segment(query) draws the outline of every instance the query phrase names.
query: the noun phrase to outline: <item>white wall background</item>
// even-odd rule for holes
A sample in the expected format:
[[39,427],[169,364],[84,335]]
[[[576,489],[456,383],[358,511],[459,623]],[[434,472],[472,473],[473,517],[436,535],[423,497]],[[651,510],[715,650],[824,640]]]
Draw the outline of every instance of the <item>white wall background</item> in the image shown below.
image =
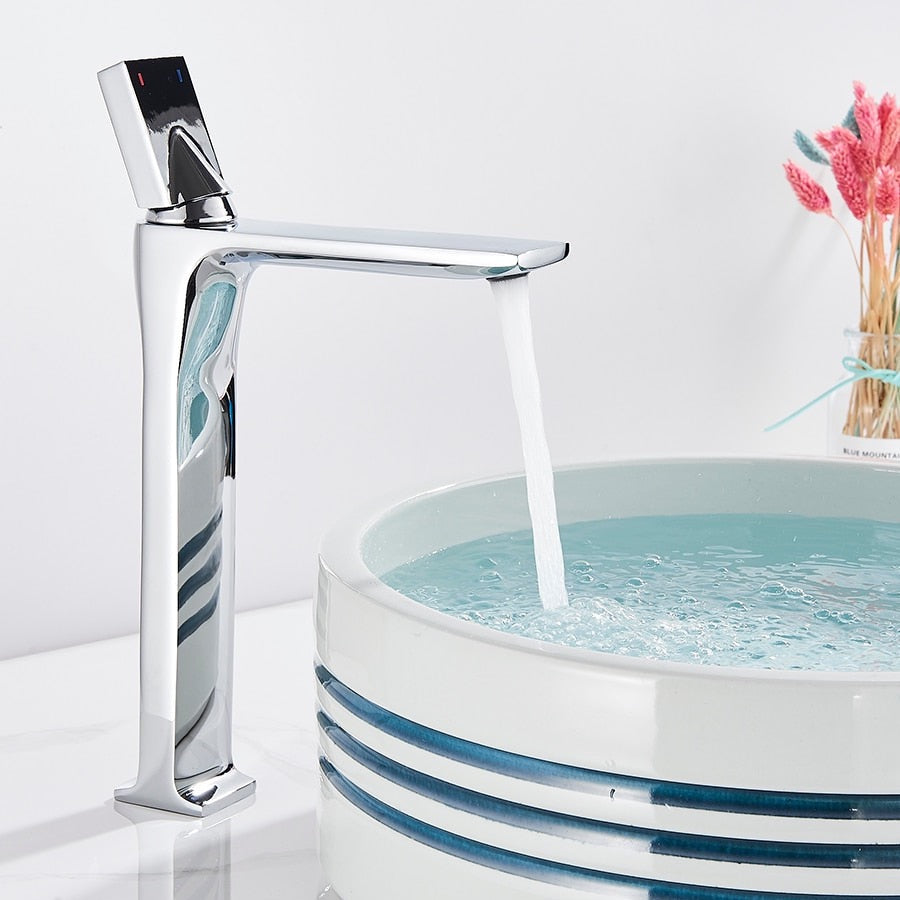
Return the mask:
[[[344,2],[66,3],[39,1],[6,9],[0,60],[0,227],[3,284],[0,371],[4,438],[0,446],[0,658],[136,630],[139,594],[140,339],[132,285],[131,226],[138,216],[94,74],[122,58],[184,54],[239,212],[259,218],[553,238],[571,241],[571,259],[532,278],[533,316],[550,444],[557,464],[648,455],[820,453],[824,443],[824,409],[814,410],[774,435],[761,429],[837,380],[843,329],[855,316],[854,276],[848,249],[834,224],[799,210],[781,174],[794,128],[822,129],[844,116],[856,77],[876,92],[899,91],[900,6],[894,0],[549,2],[494,0]],[[247,608],[311,595],[317,542],[325,527],[373,496],[521,468],[515,421],[490,293],[486,285],[270,268],[257,273],[248,297],[241,348],[238,561],[239,606]]]

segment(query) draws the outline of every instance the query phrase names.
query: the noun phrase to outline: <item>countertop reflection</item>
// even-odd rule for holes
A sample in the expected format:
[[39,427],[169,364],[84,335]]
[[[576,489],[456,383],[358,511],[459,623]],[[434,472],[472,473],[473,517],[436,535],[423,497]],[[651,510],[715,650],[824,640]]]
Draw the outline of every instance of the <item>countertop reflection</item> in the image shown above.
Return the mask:
[[0,819],[0,896],[22,900],[86,898],[93,900],[258,900],[263,897],[315,900],[324,890],[316,855],[316,809],[318,778],[314,707],[312,604],[307,601],[240,614],[237,618],[234,729],[234,753],[239,766],[258,780],[256,796],[223,813],[200,821],[112,802],[112,788],[133,779],[137,760],[138,652],[136,635],[0,662],[0,756],[4,785]]

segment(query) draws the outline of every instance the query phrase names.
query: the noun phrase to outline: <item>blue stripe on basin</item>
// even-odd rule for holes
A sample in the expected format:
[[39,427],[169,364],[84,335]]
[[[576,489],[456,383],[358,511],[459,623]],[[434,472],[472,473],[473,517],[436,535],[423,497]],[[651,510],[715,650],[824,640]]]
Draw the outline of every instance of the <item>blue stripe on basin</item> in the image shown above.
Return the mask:
[[406,789],[452,808],[497,822],[573,840],[620,847],[628,844],[634,852],[743,864],[837,868],[900,869],[900,845],[877,845],[822,844],[803,842],[759,841],[679,833],[605,822],[537,808],[472,791],[419,772],[388,759],[350,736],[323,712],[318,712],[319,725],[337,747],[358,763],[380,776]]
[[[561,886],[594,890],[601,887],[616,889],[616,896],[638,898],[642,900],[848,900],[847,895],[748,891],[735,889],[682,884],[600,871],[544,859],[494,847],[442,830],[405,814],[380,801],[347,780],[323,757],[320,762],[321,771],[334,788],[351,804],[385,826],[424,845],[473,863],[521,877]],[[854,895],[864,900],[898,900],[900,894]]]
[[388,735],[416,747],[468,765],[527,781],[599,794],[626,790],[630,798],[656,805],[740,814],[848,820],[900,820],[900,796],[893,794],[873,794],[861,795],[778,792],[679,783],[604,772],[543,760],[481,745],[425,727],[395,714],[367,700],[332,676],[324,666],[318,665],[316,674],[324,690],[338,703],[358,718]]

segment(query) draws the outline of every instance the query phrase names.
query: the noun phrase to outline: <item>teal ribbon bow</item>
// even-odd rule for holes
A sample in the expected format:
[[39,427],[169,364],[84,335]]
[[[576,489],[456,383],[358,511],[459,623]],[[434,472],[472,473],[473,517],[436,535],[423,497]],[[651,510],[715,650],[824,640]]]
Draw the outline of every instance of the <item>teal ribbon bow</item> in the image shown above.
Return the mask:
[[846,386],[865,379],[874,379],[889,385],[900,388],[900,371],[892,369],[875,369],[857,357],[847,356],[842,359],[842,364],[846,371],[850,373],[851,377],[840,382],[827,390],[786,417],[764,429],[768,433],[789,422],[838,390]]

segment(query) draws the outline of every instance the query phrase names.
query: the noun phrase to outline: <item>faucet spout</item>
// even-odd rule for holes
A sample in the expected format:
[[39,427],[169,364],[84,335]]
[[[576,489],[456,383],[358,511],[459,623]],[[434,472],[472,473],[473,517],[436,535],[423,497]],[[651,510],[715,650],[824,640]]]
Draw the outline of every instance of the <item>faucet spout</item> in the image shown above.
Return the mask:
[[[135,226],[135,268],[143,354],[143,405],[140,756],[136,783],[115,793],[118,800],[195,816],[210,814],[253,793],[255,783],[234,766],[231,742],[234,596],[236,353],[243,300],[252,274],[261,265],[282,264],[457,279],[495,279],[521,275],[566,258],[568,245],[560,242],[287,224],[236,219],[182,58],[119,63],[99,75],[139,204],[149,208],[148,221]],[[179,159],[167,158],[174,147]]]
[[[192,253],[216,259],[221,265],[280,263],[405,275],[476,279],[507,277],[524,274],[564,259],[568,253],[568,243],[480,236],[325,226],[239,219],[225,228],[191,229],[189,242]],[[141,248],[148,242],[176,247],[172,255],[182,257],[187,249],[185,234],[151,227],[137,226]]]

